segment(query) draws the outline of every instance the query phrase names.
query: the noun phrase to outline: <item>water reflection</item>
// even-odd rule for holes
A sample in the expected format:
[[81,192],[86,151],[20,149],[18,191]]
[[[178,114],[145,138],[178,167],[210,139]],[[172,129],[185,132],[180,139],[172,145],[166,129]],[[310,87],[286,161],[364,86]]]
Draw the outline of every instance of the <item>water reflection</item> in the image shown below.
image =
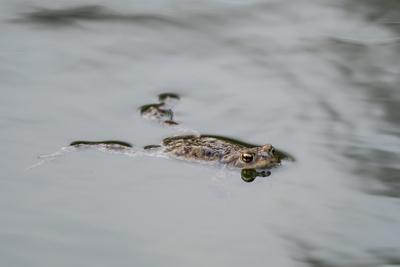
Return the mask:
[[[360,186],[364,191],[373,194],[391,197],[400,197],[400,169],[398,164],[400,157],[397,149],[400,139],[400,102],[397,83],[400,83],[400,71],[397,61],[392,59],[398,58],[396,46],[389,46],[378,41],[372,43],[339,39],[330,39],[325,53],[333,53],[334,57],[332,62],[341,73],[343,78],[356,90],[363,93],[364,98],[360,100],[365,108],[367,118],[359,118],[357,122],[358,127],[363,127],[363,132],[357,135],[352,133],[356,128],[354,124],[348,122],[348,118],[342,117],[342,122],[348,126],[346,132],[336,138],[347,139],[352,143],[341,152],[352,162],[356,164],[353,170],[357,175],[370,178],[372,183],[364,183]],[[327,106],[323,107],[336,118],[338,116],[330,112]],[[373,122],[366,129],[367,121]]]
[[400,18],[399,1],[395,0],[383,0],[379,1],[371,0],[365,0],[361,6],[360,2],[356,0],[351,0],[346,2],[346,6],[351,10],[364,12],[364,14],[367,20],[373,23],[380,24],[386,26],[395,31],[400,32],[400,27],[398,19]]
[[100,5],[85,5],[73,7],[56,9],[40,8],[34,11],[25,13],[22,19],[16,19],[15,22],[37,23],[52,26],[70,26],[76,24],[77,21],[95,21],[118,22],[124,22],[140,24],[155,24],[163,26],[168,26],[183,27],[182,24],[172,18],[165,16],[150,14],[123,14],[112,11]]
[[271,175],[271,171],[258,171],[255,169],[242,169],[241,172],[241,176],[242,180],[248,183],[252,182],[258,177],[267,177]]
[[[171,266],[201,263],[222,266],[269,265],[278,266],[376,266],[398,263],[398,233],[399,164],[400,110],[399,87],[399,1],[345,0],[338,4],[327,1],[254,1],[231,4],[226,1],[203,1],[195,6],[172,0],[168,11],[153,3],[152,10],[128,5],[123,1],[107,2],[107,8],[99,5],[51,8],[63,3],[44,0],[42,8],[26,13],[22,3],[9,16],[21,16],[17,23],[2,22],[2,31],[0,74],[3,81],[1,134],[4,167],[1,180],[2,216],[0,234],[11,242],[0,242],[0,251],[5,251],[12,266],[21,259],[19,251],[32,251],[22,258],[32,265],[43,265],[49,242],[55,242],[53,266],[73,258],[96,266],[111,265],[110,247],[125,252],[117,258],[131,265],[141,265],[136,256],[151,259],[154,266],[162,265],[168,259]],[[225,136],[260,142],[265,139],[298,156],[299,165],[272,169],[274,179],[248,187],[237,177],[223,173],[219,179],[212,179],[215,170],[161,160],[138,158],[134,160],[79,153],[67,159],[22,174],[15,171],[30,164],[37,156],[64,144],[66,140],[84,137],[93,140],[117,136],[145,145],[174,134],[172,127],[162,129],[133,117],[129,107],[139,105],[164,88],[182,88],[181,92],[189,97],[178,114],[166,106],[162,97],[142,109],[142,115],[154,109],[163,124],[173,123],[181,113],[185,122],[204,132],[217,133],[216,138],[250,147],[255,146]],[[101,142],[75,141],[72,151],[77,147],[134,154],[137,150],[128,143],[113,140]],[[81,226],[64,233],[59,225],[68,224],[67,218],[104,230],[84,239],[70,233],[89,231]],[[293,254],[282,245],[281,232],[306,244],[299,254]],[[240,170],[244,182],[257,181],[270,174],[270,170]],[[207,183],[211,180],[233,196],[220,201],[208,193]],[[41,30],[30,25],[64,26],[63,31]],[[276,153],[280,159],[293,160],[293,156],[279,149]],[[119,233],[96,240],[102,233],[111,229]],[[33,251],[26,246],[40,242],[44,245]],[[85,253],[102,251],[101,262],[94,262],[98,253]],[[5,0],[3,6],[13,6],[16,1]],[[75,25],[91,25],[83,30]],[[156,151],[157,145],[144,147]]]

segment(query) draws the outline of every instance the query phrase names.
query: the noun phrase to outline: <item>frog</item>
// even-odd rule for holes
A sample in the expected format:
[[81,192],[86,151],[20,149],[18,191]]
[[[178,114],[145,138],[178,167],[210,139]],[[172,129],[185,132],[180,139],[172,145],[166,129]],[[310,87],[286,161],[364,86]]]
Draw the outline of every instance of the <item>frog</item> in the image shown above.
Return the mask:
[[241,177],[243,181],[248,182],[254,181],[256,177],[268,177],[272,172],[263,170],[257,171],[261,169],[270,169],[279,165],[281,161],[282,157],[271,144],[266,144],[258,146],[248,144],[226,137],[211,135],[184,135],[180,136],[168,137],[163,140],[161,145],[151,145],[143,147],[146,150],[161,150],[162,153],[181,160],[197,162],[201,162],[224,165],[230,168],[241,169]]
[[[252,182],[258,177],[267,177],[271,175],[271,169],[279,166],[282,160],[289,159],[294,159],[289,154],[277,149],[271,144],[256,145],[248,143],[232,138],[215,135],[201,134],[197,133],[191,134],[177,135],[164,138],[160,144],[144,146],[142,152],[148,155],[157,155],[189,162],[205,163],[215,165],[220,165],[232,169],[237,169],[241,170],[241,177],[244,182]],[[180,124],[175,120],[173,108],[180,99],[179,95],[174,93],[163,93],[158,96],[158,103],[147,104],[139,107],[140,114],[145,119],[167,126],[173,127]],[[76,148],[96,146],[102,150],[111,152],[132,150],[133,146],[128,142],[113,140],[108,140],[104,141],[74,141],[69,145]]]
[[251,147],[242,145],[232,139],[211,135],[180,135],[163,139],[161,145],[149,145],[144,147],[145,150],[150,150],[159,149],[164,154],[180,159],[191,161],[213,162],[223,164],[233,168],[248,169],[261,169],[270,168],[280,163],[280,158],[275,155],[275,148],[269,144]]

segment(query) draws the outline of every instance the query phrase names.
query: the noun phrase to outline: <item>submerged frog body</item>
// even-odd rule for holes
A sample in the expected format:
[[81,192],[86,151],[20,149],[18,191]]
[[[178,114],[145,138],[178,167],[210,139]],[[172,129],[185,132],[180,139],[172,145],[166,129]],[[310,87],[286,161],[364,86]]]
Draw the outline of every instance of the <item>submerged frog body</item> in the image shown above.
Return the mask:
[[200,161],[214,163],[220,163],[231,167],[243,169],[264,169],[274,167],[280,163],[280,158],[275,154],[275,150],[273,146],[269,144],[258,146],[253,146],[231,139],[222,137],[207,135],[184,135],[165,138],[160,146],[148,146],[144,149],[161,149],[163,153],[180,159],[192,161]]
[[[165,138],[160,145],[149,145],[144,147],[145,154],[152,155],[154,151],[156,154],[188,161],[201,162],[219,164],[233,168],[237,168],[241,169],[241,176],[244,181],[251,182],[257,177],[262,176],[262,177],[269,176],[271,173],[265,170],[279,165],[283,159],[293,160],[293,157],[281,151],[277,150],[270,144],[260,145],[254,145],[221,136],[192,134],[190,135],[182,135]],[[163,125],[173,126],[179,124],[174,119],[174,113],[172,109],[180,98],[178,95],[171,93],[159,94],[158,103],[140,106],[140,113],[144,118],[155,121]],[[128,143],[121,141],[75,141],[69,145],[74,148],[83,147],[96,147],[103,151],[115,152],[128,151],[138,151]]]
[[144,105],[139,108],[141,114],[143,118],[150,120],[157,121],[161,124],[168,125],[177,125],[178,123],[174,121],[174,113],[172,110],[172,108],[176,103],[179,99],[179,95],[172,93],[163,93],[158,96],[159,103],[148,104]]

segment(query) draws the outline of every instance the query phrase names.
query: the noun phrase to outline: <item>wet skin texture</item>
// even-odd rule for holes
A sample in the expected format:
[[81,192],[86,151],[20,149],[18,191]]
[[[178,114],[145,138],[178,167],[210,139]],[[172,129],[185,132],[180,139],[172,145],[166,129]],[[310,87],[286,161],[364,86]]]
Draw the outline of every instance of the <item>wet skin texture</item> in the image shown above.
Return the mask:
[[232,167],[244,169],[262,169],[274,167],[280,163],[280,159],[274,155],[275,150],[272,145],[268,144],[249,148],[234,142],[222,139],[215,136],[205,135],[195,136],[197,135],[188,135],[184,136],[180,136],[165,138],[162,143],[163,152],[182,159],[198,161],[218,162],[226,165]]
[[[267,170],[280,165],[281,160],[285,159],[294,160],[287,153],[277,150],[270,144],[260,145],[254,145],[237,140],[221,136],[209,135],[183,135],[165,138],[160,145],[150,145],[143,147],[147,151],[156,151],[169,156],[183,160],[197,162],[218,163],[233,168],[237,168],[241,169],[241,176],[244,182],[251,182],[257,177],[267,177],[272,173]],[[179,124],[173,120],[173,113],[172,108],[180,98],[178,95],[171,93],[160,94],[158,99],[159,103],[144,105],[139,108],[141,115],[146,119],[156,121],[163,125],[170,126],[174,126]],[[96,145],[105,145],[107,149],[111,149],[132,148],[129,143],[121,141],[76,141],[69,144],[74,147]]]
[[178,125],[178,123],[174,121],[174,113],[172,108],[175,104],[181,98],[177,94],[171,93],[163,93],[158,96],[159,103],[147,104],[140,107],[139,109],[142,116],[143,117],[150,120],[157,121],[161,124],[168,125]]

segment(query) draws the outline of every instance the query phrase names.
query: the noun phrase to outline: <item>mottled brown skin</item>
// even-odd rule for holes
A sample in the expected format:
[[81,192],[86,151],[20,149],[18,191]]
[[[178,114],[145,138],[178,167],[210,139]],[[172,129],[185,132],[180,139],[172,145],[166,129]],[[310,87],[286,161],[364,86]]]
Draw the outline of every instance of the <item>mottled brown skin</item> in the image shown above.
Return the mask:
[[164,153],[186,160],[213,162],[218,162],[232,167],[244,169],[264,169],[274,167],[280,163],[280,159],[274,155],[274,149],[272,145],[268,144],[260,146],[249,147],[236,143],[230,142],[226,140],[211,136],[206,136],[186,135],[166,138],[163,140],[162,147]]
[[149,120],[157,121],[161,124],[167,126],[173,126],[178,124],[174,119],[174,113],[172,109],[180,98],[179,95],[172,93],[163,93],[158,96],[159,103],[148,104],[140,107],[140,112],[143,117]]
[[[185,135],[165,138],[161,145],[148,145],[144,147],[144,151],[153,152],[158,155],[170,156],[189,161],[199,161],[212,163],[223,164],[227,166],[241,169],[241,176],[244,182],[251,182],[258,177],[266,177],[272,174],[270,171],[264,169],[269,169],[280,164],[281,159],[294,160],[294,158],[285,152],[274,149],[272,145],[268,144],[259,146],[222,136],[202,135]],[[139,108],[141,115],[145,118],[149,120],[155,121],[165,126],[175,126],[179,124],[174,119],[174,113],[172,109],[180,98],[179,95],[172,93],[165,93],[158,96],[158,103],[144,105]],[[128,142],[108,140],[106,141],[73,141],[70,146],[79,147],[97,146],[103,150],[118,151],[133,148]]]
[[173,119],[173,114],[172,110],[165,108],[163,103],[158,103],[156,104],[150,104],[140,107],[140,111],[142,116],[147,119],[153,120],[161,122],[165,120],[169,121]]

